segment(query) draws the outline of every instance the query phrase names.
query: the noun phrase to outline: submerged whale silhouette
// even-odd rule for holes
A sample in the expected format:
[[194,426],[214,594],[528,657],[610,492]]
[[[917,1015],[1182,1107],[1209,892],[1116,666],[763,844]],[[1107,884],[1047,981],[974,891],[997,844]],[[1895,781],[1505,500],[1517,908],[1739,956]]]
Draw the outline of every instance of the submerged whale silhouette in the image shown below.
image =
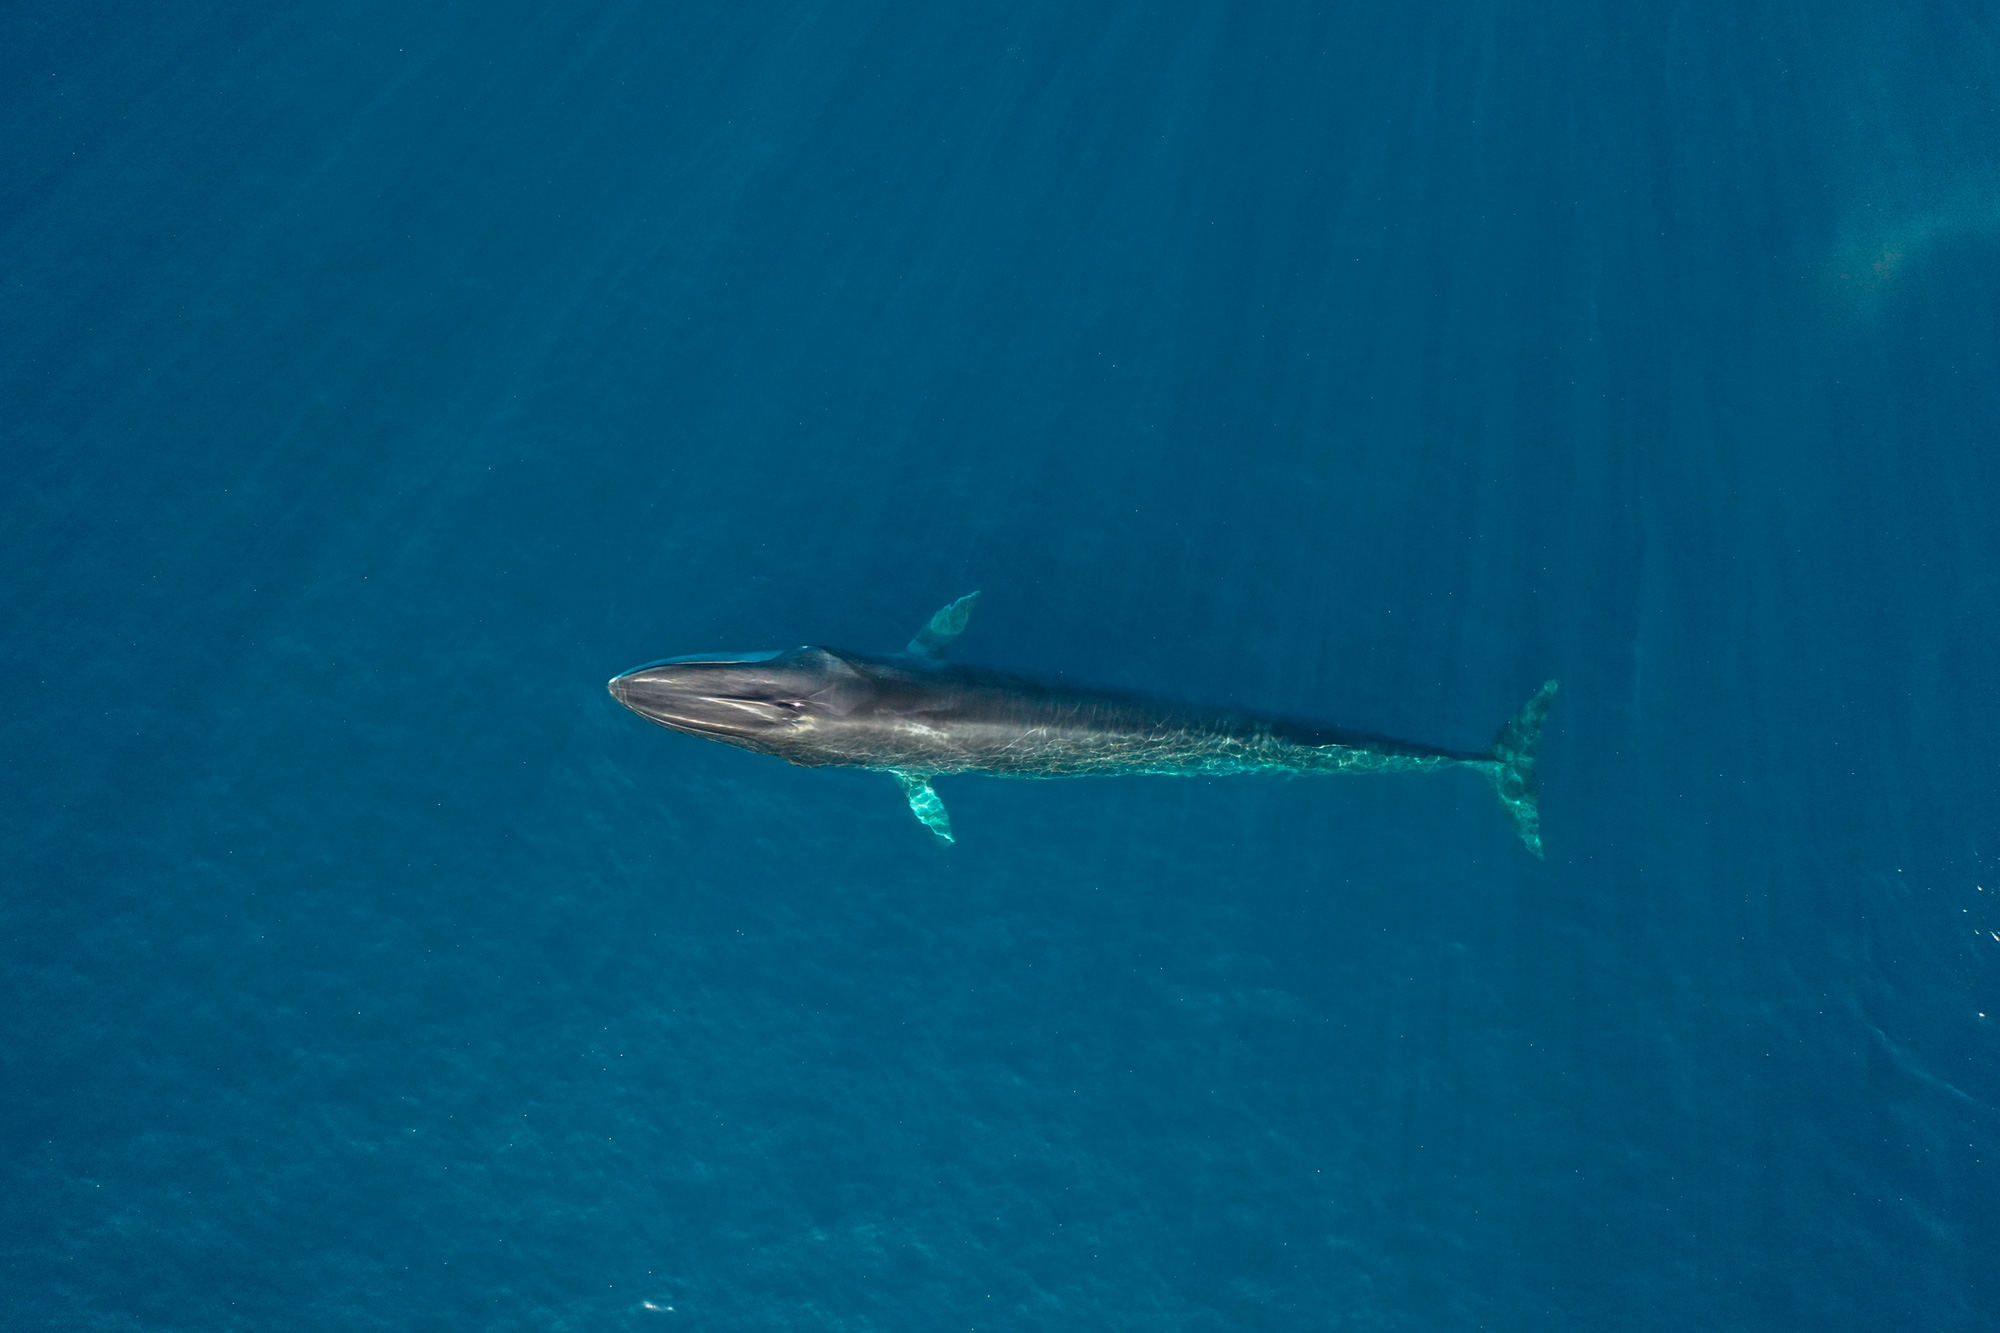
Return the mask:
[[969,773],[1035,778],[1120,774],[1354,773],[1472,768],[1489,779],[1528,851],[1543,856],[1534,766],[1542,728],[1557,682],[1545,682],[1483,752],[1457,751],[1311,722],[1172,704],[1134,693],[1048,682],[944,661],[943,651],[965,630],[977,592],[939,610],[900,655],[870,656],[813,646],[764,653],[689,655],[648,664],[611,679],[607,689],[626,708],[661,726],[813,767],[835,765],[884,771],[897,778],[917,818],[947,843],[953,840],[948,815],[931,784],[938,775]]

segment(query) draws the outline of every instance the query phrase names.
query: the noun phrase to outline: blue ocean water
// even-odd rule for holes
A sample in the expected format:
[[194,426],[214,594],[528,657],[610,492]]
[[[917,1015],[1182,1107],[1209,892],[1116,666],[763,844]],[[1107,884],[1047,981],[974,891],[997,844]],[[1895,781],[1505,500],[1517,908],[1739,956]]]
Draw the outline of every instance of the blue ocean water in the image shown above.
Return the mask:
[[[17,1329],[1989,1329],[1999,1323],[2000,541],[2000,20],[1977,4],[1045,4],[20,3],[0,17],[0,977],[0,1313]],[[945,600],[981,588],[967,659],[1475,747],[1547,676],[1564,681],[1542,760],[1548,861],[1527,857],[1477,778],[940,781],[959,842],[937,847],[880,774],[803,770],[644,726],[603,692],[612,673],[670,653],[811,643],[893,650]]]

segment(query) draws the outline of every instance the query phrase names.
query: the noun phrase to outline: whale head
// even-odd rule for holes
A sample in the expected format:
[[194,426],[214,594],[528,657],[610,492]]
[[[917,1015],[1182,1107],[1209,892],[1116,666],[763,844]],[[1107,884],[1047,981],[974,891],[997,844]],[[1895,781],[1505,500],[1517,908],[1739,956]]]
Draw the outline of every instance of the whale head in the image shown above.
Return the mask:
[[676,731],[759,750],[782,748],[787,738],[850,713],[868,690],[867,680],[848,659],[824,647],[804,646],[782,651],[740,654],[699,654],[657,661],[612,678],[606,688],[622,705],[650,721]]

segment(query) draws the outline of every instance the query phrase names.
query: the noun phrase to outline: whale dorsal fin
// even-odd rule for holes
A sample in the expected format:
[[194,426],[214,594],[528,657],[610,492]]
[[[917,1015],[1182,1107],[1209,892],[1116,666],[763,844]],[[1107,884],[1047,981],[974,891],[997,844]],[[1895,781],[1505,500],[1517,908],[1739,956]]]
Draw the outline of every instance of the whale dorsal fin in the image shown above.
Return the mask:
[[976,599],[980,594],[976,591],[960,597],[939,610],[906,646],[905,652],[916,658],[934,660],[941,658],[947,649],[966,628]]
[[913,814],[945,843],[953,843],[948,813],[925,775],[898,770],[889,770],[902,787]]

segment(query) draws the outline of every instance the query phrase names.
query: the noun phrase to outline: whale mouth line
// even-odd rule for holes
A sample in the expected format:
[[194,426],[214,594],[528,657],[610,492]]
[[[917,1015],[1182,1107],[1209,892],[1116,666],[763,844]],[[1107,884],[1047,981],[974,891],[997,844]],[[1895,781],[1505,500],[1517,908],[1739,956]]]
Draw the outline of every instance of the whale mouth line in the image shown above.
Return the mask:
[[770,698],[704,692],[633,679],[647,668],[640,668],[640,672],[626,673],[607,682],[608,691],[620,705],[661,727],[699,736],[718,739],[742,739],[795,720],[797,714],[784,703]]
[[711,737],[737,737],[752,734],[762,729],[759,718],[747,716],[737,719],[684,716],[670,713],[632,709],[643,718],[668,729],[695,735]]
[[688,719],[641,713],[648,720],[666,728],[687,734],[705,737],[734,737],[746,734],[750,728],[739,726],[733,727],[725,724],[696,719]]
[[721,666],[753,664],[773,660],[788,650],[769,650],[752,652],[714,652],[683,655],[653,660],[630,669],[612,678],[612,684],[621,679],[663,666],[676,665],[712,665]]

